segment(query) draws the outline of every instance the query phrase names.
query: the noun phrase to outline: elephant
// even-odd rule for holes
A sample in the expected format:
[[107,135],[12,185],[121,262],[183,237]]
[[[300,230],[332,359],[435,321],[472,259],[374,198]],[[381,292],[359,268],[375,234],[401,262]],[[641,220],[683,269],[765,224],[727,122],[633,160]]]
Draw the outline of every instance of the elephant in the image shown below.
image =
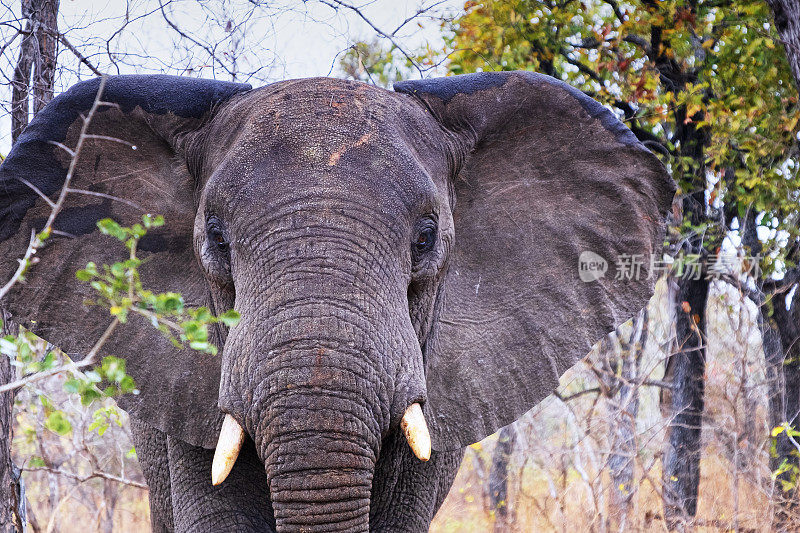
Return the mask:
[[[595,343],[646,305],[654,286],[646,259],[638,276],[627,275],[621,266],[630,257],[648,258],[663,246],[665,217],[676,188],[664,166],[609,109],[562,81],[534,72],[508,70],[399,82],[390,90],[355,81],[327,78],[291,79],[256,88],[238,83],[161,75],[120,75],[80,82],[56,98],[34,117],[0,168],[0,262],[5,280],[14,272],[34,230],[42,230],[52,207],[43,197],[56,198],[70,173],[69,192],[37,263],[1,304],[9,317],[78,359],[90,351],[112,320],[107,309],[85,304],[93,290],[74,275],[90,261],[109,264],[124,259],[124,250],[95,226],[104,217],[130,226],[145,213],[162,214],[166,222],[139,241],[141,283],[150,290],[180,292],[188,306],[206,306],[216,314],[234,308],[242,319],[235,325],[214,324],[209,334],[218,356],[178,348],[137,315],[115,330],[102,351],[124,357],[140,392],[118,398],[130,415],[138,458],[148,484],[153,531],[410,531],[426,531],[453,482],[465,448],[512,422],[554,391],[562,373],[588,354]],[[101,101],[74,162],[63,147],[76,147],[84,120],[102,86]],[[587,267],[580,257],[589,251],[595,262]]]

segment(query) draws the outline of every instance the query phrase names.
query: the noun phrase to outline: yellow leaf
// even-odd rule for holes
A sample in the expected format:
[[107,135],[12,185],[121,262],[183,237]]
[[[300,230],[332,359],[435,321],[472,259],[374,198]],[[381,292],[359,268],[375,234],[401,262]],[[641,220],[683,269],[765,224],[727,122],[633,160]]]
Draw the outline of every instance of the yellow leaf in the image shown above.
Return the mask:
[[686,114],[688,118],[693,116],[702,109],[702,103],[692,103],[687,106]]
[[772,437],[775,437],[782,433],[785,429],[785,425],[780,425],[782,426],[777,426],[772,429],[771,434]]

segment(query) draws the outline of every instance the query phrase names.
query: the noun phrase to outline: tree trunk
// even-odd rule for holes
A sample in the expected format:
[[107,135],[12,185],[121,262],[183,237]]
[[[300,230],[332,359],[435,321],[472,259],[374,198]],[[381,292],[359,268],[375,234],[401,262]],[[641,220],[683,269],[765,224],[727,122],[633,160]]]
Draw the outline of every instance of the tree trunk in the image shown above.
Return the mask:
[[34,72],[33,87],[34,95],[33,110],[35,114],[45,107],[54,97],[54,84],[57,54],[58,34],[57,16],[60,0],[32,0],[34,7],[33,15],[38,23],[37,33],[38,55],[34,64]]
[[509,476],[509,465],[516,441],[516,431],[512,424],[502,428],[500,432],[496,446],[493,453],[492,462],[489,478],[490,504],[495,514],[494,533],[505,533],[512,530],[514,522],[514,516],[513,509],[509,500],[508,482]]
[[28,123],[29,113],[29,106],[28,95],[31,76],[31,72],[35,51],[35,39],[30,18],[26,25],[25,31],[20,48],[19,56],[12,79],[11,117],[12,121],[12,143],[15,143]]
[[[29,94],[33,92],[33,112],[38,112],[53,98],[58,36],[57,17],[60,0],[21,0],[23,18],[28,19],[12,81],[11,117],[12,121],[12,143],[16,141],[29,122]],[[21,487],[19,471],[13,465],[11,453],[13,430],[13,412],[14,392],[0,394],[0,533],[22,532],[25,519],[25,504]],[[14,369],[6,356],[0,356],[0,385],[14,380]],[[3,334],[12,333],[4,319],[3,324]],[[0,312],[0,319],[5,316]]]
[[12,82],[12,99],[11,103],[12,127],[12,142],[15,142],[29,122],[29,112],[30,108],[29,95],[33,91],[33,110],[34,114],[41,110],[53,97],[58,38],[57,17],[60,0],[22,0],[22,15],[27,21]]
[[772,10],[774,17],[776,29],[785,48],[787,57],[796,86],[800,89],[800,0],[766,0]]
[[[770,391],[769,405],[770,409],[770,423],[773,428],[786,422],[795,429],[800,428],[800,306],[796,305],[797,295],[792,299],[790,309],[786,309],[787,290],[773,296],[772,303],[772,317],[767,317],[762,328],[762,340],[766,357]],[[774,529],[781,531],[791,530],[798,519],[798,487],[796,481],[789,490],[784,490],[781,481],[791,481],[794,469],[800,468],[800,462],[795,448],[785,432],[776,437],[775,455],[771,458],[770,467],[774,471],[785,462],[792,468],[778,476],[776,490],[779,496],[775,512]]]
[[639,402],[639,363],[648,336],[648,314],[646,308],[634,319],[630,340],[621,342],[620,361],[620,383],[616,396],[607,400],[610,407],[609,420],[611,425],[609,465],[611,480],[609,520],[608,531],[626,531],[629,517],[632,511],[632,503],[636,488],[634,481],[635,467],[635,459],[637,454],[636,435],[636,424]]
[[670,398],[670,420],[666,447],[663,462],[663,498],[665,518],[670,530],[684,530],[687,524],[696,513],[700,472],[702,418],[704,407],[705,339],[705,314],[709,284],[708,280],[679,279],[672,303],[676,308],[676,348],[669,361],[672,387]]
[[[17,533],[22,531],[22,523],[24,506],[20,504],[20,496],[19,473],[13,465],[11,451],[11,445],[13,434],[13,420],[12,416],[14,397],[13,392],[0,393],[0,533]],[[14,367],[11,366],[9,358],[4,355],[0,355],[0,384],[4,384],[14,380]],[[3,320],[2,336],[12,333],[12,329],[8,324],[0,307],[0,316]]]

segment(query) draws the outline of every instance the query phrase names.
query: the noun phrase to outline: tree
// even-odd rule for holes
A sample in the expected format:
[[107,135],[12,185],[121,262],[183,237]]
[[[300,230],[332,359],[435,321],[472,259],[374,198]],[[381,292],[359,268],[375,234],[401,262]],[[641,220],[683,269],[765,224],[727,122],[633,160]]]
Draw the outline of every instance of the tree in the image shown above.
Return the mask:
[[492,456],[491,466],[488,479],[488,487],[490,508],[494,511],[495,516],[494,531],[498,533],[513,530],[514,522],[514,510],[510,500],[509,487],[509,466],[517,437],[516,430],[512,424],[501,429]]
[[783,42],[794,79],[798,88],[800,88],[800,2],[797,0],[766,0],[772,10],[774,17],[774,22],[780,37]]
[[[615,0],[549,2],[507,1],[466,2],[467,13],[449,26],[450,71],[456,73],[484,70],[534,69],[567,81],[612,108],[646,146],[660,154],[680,186],[666,250],[674,257],[677,268],[670,273],[677,285],[674,301],[677,339],[675,352],[667,366],[672,381],[671,426],[664,467],[664,507],[670,527],[680,528],[696,511],[705,358],[704,316],[707,298],[709,265],[722,249],[725,238],[759,228],[769,235],[758,243],[767,253],[747,264],[760,266],[758,283],[785,264],[789,243],[797,237],[798,187],[800,180],[794,166],[799,103],[785,55],[776,46],[777,35],[766,5],[753,1],[637,1],[619,5]],[[742,275],[738,269],[730,274],[737,280]]]
[[[0,393],[0,533],[15,533],[23,531],[20,510],[19,472],[12,463],[11,446],[14,395],[12,391]],[[0,385],[13,381],[12,367],[8,358],[0,356]],[[3,316],[3,336],[11,333],[5,316]]]
[[[12,141],[16,141],[29,121],[29,95],[33,93],[33,113],[38,112],[53,98],[57,39],[57,19],[59,0],[22,0],[22,15],[27,21],[12,82]],[[19,482],[20,472],[11,461],[12,416],[15,391],[0,392],[0,503],[0,530],[5,532],[22,531],[24,509]],[[12,382],[14,374],[8,358],[0,356],[0,384]],[[3,323],[3,335],[11,334],[8,323],[0,306],[0,319]]]
[[608,363],[604,389],[607,403],[611,411],[611,420],[616,422],[610,432],[609,447],[611,451],[608,459],[611,481],[611,488],[608,530],[618,531],[627,529],[632,510],[632,497],[636,491],[634,479],[635,461],[638,452],[636,444],[636,421],[638,412],[640,387],[642,380],[640,367],[641,359],[648,336],[648,314],[646,308],[633,320],[630,335],[617,334],[607,337],[609,341],[615,338],[619,338],[619,346],[609,347],[610,342],[602,343]]
[[33,94],[33,112],[37,113],[53,98],[58,36],[57,17],[60,0],[22,0],[22,16],[27,20],[12,81],[12,142],[16,140],[29,121],[29,93]]

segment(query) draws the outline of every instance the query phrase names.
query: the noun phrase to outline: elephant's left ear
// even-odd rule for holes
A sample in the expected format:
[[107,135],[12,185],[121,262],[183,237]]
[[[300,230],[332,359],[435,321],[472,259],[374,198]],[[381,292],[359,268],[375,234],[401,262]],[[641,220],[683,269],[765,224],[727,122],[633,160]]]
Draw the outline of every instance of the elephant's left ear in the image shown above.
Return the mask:
[[662,247],[664,217],[674,194],[675,186],[662,165],[611,112],[576,89],[550,77],[528,72],[498,72],[398,83],[394,90],[417,97],[430,111],[448,136],[468,155],[455,181],[455,244],[440,305],[440,319],[426,346],[428,401],[425,408],[435,450],[452,449],[478,441],[519,417],[556,389],[560,375],[586,354],[597,341],[640,310],[651,296],[655,276],[649,271],[650,260]]

